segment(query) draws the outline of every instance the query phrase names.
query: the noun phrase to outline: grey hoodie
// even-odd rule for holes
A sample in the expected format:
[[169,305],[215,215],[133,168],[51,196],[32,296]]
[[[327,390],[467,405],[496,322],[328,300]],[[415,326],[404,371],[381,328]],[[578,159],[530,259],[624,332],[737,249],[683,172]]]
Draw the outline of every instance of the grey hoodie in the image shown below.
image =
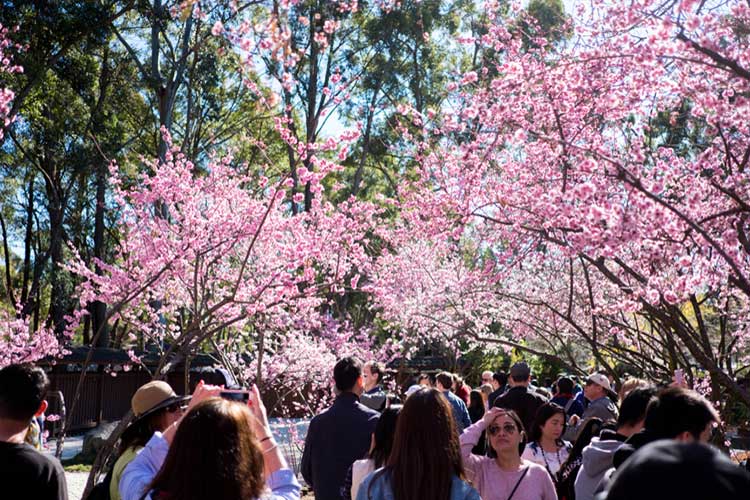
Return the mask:
[[584,448],[582,454],[582,464],[575,482],[575,496],[576,500],[593,500],[598,484],[604,476],[607,470],[613,467],[613,459],[615,451],[625,443],[617,440],[601,440],[597,437],[593,437],[589,445]]

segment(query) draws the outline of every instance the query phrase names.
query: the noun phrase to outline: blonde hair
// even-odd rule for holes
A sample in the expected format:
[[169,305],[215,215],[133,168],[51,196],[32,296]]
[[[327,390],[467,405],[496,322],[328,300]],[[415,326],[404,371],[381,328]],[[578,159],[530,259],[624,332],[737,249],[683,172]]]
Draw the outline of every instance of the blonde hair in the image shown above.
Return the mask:
[[636,388],[640,388],[649,387],[650,385],[648,382],[642,379],[631,377],[626,380],[623,383],[618,392],[619,403],[621,404],[630,392]]

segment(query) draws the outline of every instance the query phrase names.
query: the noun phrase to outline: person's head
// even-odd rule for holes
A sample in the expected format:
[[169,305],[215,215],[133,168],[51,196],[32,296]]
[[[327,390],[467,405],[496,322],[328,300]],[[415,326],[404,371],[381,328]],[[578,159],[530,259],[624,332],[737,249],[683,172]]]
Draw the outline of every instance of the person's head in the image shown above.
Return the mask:
[[452,373],[446,372],[440,372],[436,377],[436,386],[438,390],[445,391],[450,390],[453,386],[454,381]]
[[700,443],[682,443],[671,440],[659,440],[644,446],[627,460],[617,471],[607,492],[597,497],[609,500],[661,500],[667,498],[673,498],[683,500],[746,500],[750,495],[750,475],[721,452],[713,447]]
[[584,395],[587,400],[594,401],[603,397],[611,396],[614,400],[616,398],[616,394],[612,391],[610,383],[608,378],[605,374],[597,372],[589,375],[584,386]]
[[383,376],[385,372],[385,364],[375,361],[370,361],[365,364],[362,371],[362,375],[364,387],[365,390],[370,390],[382,382]]
[[500,414],[487,426],[486,433],[490,445],[489,456],[494,457],[500,454],[511,453],[517,453],[520,458],[526,444],[526,436],[522,421],[514,411],[510,410],[506,410]]
[[561,445],[561,437],[565,431],[566,427],[565,409],[554,403],[545,403],[539,407],[536,413],[535,419],[529,432],[529,441],[540,443],[542,439],[553,441]]
[[711,404],[702,396],[694,391],[678,387],[671,387],[661,391],[655,400],[651,401],[647,409],[644,427],[656,437],[662,439],[674,439],[686,442],[697,441],[706,442],[710,440],[714,423],[719,422],[719,416]]
[[417,382],[418,385],[426,386],[427,387],[431,387],[432,383],[429,375],[425,373],[421,373],[418,377]]
[[436,389],[424,388],[408,397],[398,418],[392,450],[385,471],[390,472],[392,489],[396,500],[423,498],[435,499],[442,498],[449,499],[453,475],[463,478],[463,468],[457,431],[450,406],[446,398]]
[[395,434],[396,426],[401,407],[397,407],[384,409],[379,418],[372,436],[372,445],[368,457],[374,460],[376,469],[382,467],[387,461],[391,453]]
[[492,371],[487,370],[482,372],[481,377],[481,384],[490,384],[492,383],[492,379],[493,373]]
[[463,378],[457,375],[454,375],[454,387],[456,391],[457,391],[463,387],[464,383]]
[[120,439],[120,454],[129,448],[134,446],[143,447],[157,430],[162,432],[173,423],[180,419],[183,413],[183,406],[190,396],[178,396],[167,382],[159,381],[152,381],[140,387],[131,399],[131,409],[135,418],[123,433]]
[[656,399],[656,387],[638,387],[630,391],[621,404],[619,416],[617,422],[617,431],[622,435],[629,436],[643,429],[647,409],[650,403]]
[[19,431],[26,428],[29,424],[30,419],[36,415],[41,415],[46,409],[47,405],[45,398],[49,383],[47,376],[41,368],[28,364],[18,364],[7,366],[0,370],[0,420],[14,427],[18,427]]
[[558,394],[563,395],[572,395],[573,390],[574,386],[574,383],[572,379],[568,377],[560,377],[557,381]]
[[507,384],[508,379],[508,375],[504,372],[497,372],[492,375],[492,382],[493,390],[497,390],[503,387]]
[[492,395],[493,389],[492,385],[488,384],[484,384],[479,387],[479,390],[482,397],[482,398],[486,408],[487,407],[489,403],[489,397],[491,393]]
[[531,379],[531,371],[529,365],[525,362],[517,362],[511,367],[510,372],[510,378],[513,386],[529,386]]
[[147,489],[167,492],[169,497],[184,500],[212,498],[216,499],[259,498],[265,489],[263,453],[251,427],[252,414],[246,405],[218,398],[209,398],[193,408],[183,417],[161,468]]
[[484,410],[485,406],[485,401],[482,392],[479,390],[475,389],[470,392],[469,397],[469,408],[473,408],[480,409]]
[[346,357],[337,362],[334,368],[334,379],[336,388],[341,392],[352,392],[356,394],[361,394],[363,389],[362,368],[361,362],[357,358],[351,357]]
[[644,387],[649,387],[650,385],[647,381],[637,378],[632,377],[625,380],[622,384],[618,391],[618,399],[621,405],[623,403],[627,395],[633,390],[637,388]]

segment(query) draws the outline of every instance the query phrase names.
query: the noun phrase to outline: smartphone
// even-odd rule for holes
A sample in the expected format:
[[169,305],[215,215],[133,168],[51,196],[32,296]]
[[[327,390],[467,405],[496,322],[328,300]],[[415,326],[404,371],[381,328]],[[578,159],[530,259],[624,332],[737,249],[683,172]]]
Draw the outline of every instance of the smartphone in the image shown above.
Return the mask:
[[247,390],[241,390],[224,390],[220,392],[220,397],[228,400],[233,401],[240,402],[244,404],[248,404],[250,400],[250,392]]

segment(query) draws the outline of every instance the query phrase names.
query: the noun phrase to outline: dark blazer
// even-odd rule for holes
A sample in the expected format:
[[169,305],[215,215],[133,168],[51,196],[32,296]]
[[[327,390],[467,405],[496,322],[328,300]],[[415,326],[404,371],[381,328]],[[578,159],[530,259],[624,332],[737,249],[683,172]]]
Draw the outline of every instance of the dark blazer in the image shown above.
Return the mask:
[[336,398],[331,408],[314,417],[310,423],[305,441],[305,445],[301,463],[301,473],[306,482],[313,488],[316,500],[340,500],[340,487],[344,484],[348,469],[354,461],[365,457],[370,447],[372,433],[379,417],[379,413],[366,407],[359,402],[359,398],[354,393],[344,392]]
[[523,423],[527,436],[533,424],[536,413],[539,407],[548,401],[545,397],[523,386],[516,386],[511,388],[503,394],[495,399],[494,406],[515,411]]

